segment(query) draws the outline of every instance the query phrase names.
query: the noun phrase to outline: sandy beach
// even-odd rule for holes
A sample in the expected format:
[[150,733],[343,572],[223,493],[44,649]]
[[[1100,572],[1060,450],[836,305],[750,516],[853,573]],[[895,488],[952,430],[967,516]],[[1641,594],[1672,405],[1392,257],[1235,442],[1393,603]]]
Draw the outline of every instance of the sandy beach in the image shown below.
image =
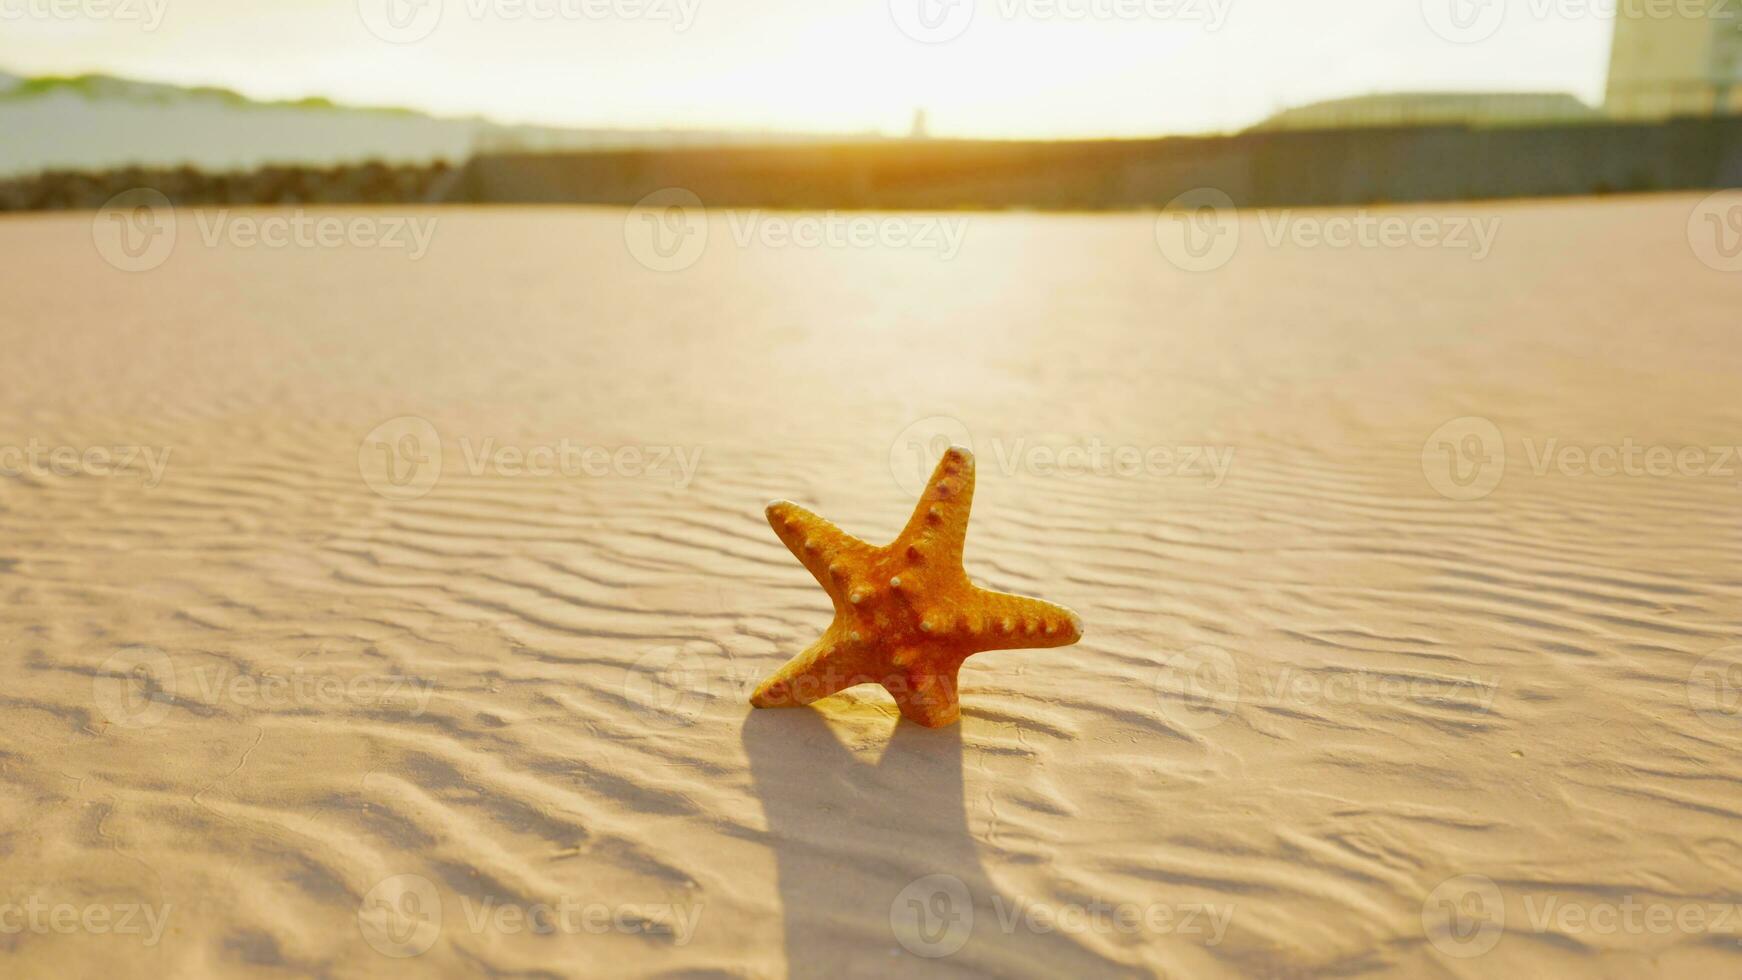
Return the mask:
[[[1187,271],[1154,214],[882,214],[873,230],[807,239],[805,215],[717,215],[677,253],[646,252],[635,213],[603,208],[330,209],[343,240],[266,242],[272,210],[180,214],[171,251],[119,257],[89,213],[1,217],[0,470],[0,974],[15,977],[391,976],[1725,976],[1742,970],[1742,370],[1741,282],[1688,247],[1697,194],[1376,209],[1362,215],[1493,232],[1371,247],[1324,240],[1353,211],[1247,214],[1219,267]],[[749,691],[829,624],[829,601],[767,526],[764,504],[786,497],[881,545],[902,527],[935,454],[954,441],[974,449],[979,476],[965,565],[977,583],[1070,606],[1087,626],[1078,646],[976,655],[962,671],[962,723],[933,731],[902,721],[882,690],[862,687],[808,709],[752,711]]]

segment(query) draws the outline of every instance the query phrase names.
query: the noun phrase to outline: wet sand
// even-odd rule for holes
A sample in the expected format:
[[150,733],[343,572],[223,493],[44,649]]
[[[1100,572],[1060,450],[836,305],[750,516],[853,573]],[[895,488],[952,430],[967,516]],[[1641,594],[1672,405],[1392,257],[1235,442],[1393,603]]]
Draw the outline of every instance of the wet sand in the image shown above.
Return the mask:
[[[89,214],[0,217],[3,268],[0,519],[0,972],[10,976],[643,975],[1724,976],[1742,966],[1742,460],[1720,456],[1742,441],[1742,278],[1701,263],[1687,241],[1696,195],[1383,210],[1415,220],[1498,222],[1490,248],[1273,246],[1255,215],[1222,269],[1184,272],[1159,249],[1153,215],[962,214],[960,247],[782,247],[717,215],[693,265],[661,273],[636,260],[632,214],[608,209],[331,210],[343,222],[432,221],[425,254],[367,245],[252,247],[183,213],[173,253],[148,272],[112,268]],[[764,523],[764,503],[788,497],[880,544],[901,528],[931,450],[971,441],[979,477],[966,563],[977,583],[1070,605],[1088,626],[1077,647],[977,655],[962,672],[963,723],[933,732],[901,721],[883,692],[861,688],[807,710],[751,711],[748,691],[828,624],[829,601]]]

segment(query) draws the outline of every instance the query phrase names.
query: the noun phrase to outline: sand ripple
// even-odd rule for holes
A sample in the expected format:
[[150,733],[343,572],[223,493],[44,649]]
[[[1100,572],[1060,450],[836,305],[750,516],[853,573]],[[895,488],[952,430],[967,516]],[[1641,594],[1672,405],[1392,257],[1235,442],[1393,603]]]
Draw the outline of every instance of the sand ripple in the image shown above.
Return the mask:
[[[1683,257],[1686,198],[1507,206],[1492,258],[1260,249],[1225,274],[1187,277],[1156,254],[1147,217],[973,216],[961,256],[716,249],[679,277],[648,274],[623,249],[620,212],[444,210],[430,256],[205,249],[193,235],[162,270],[126,277],[96,262],[79,216],[0,220],[9,278],[0,443],[167,450],[163,473],[0,476],[0,636],[11,667],[0,695],[0,902],[170,906],[162,937],[0,930],[0,971],[21,976],[382,975],[397,970],[520,976],[1729,975],[1742,966],[1742,927],[1607,932],[1552,911],[1742,904],[1742,717],[1703,677],[1741,681],[1742,575],[1737,477],[1609,478],[1533,472],[1525,443],[1715,446],[1742,441],[1733,282]],[[1078,648],[982,655],[966,668],[964,724],[936,733],[901,724],[882,692],[857,690],[814,711],[749,713],[747,689],[827,623],[827,601],[764,525],[765,500],[794,498],[872,539],[893,536],[911,504],[903,439],[945,415],[969,429],[981,462],[969,570],[984,584],[1068,603],[1088,621]],[[1483,499],[1448,500],[1423,476],[1423,444],[1444,422],[1490,418],[1508,438],[1505,479]],[[1029,451],[1105,445],[1228,453],[1226,473],[1058,475]],[[1461,960],[1422,920],[1461,875],[1488,880],[1505,902],[1505,936],[1485,955]],[[934,875],[959,884],[973,932],[950,956],[922,957],[891,918],[936,899]],[[492,451],[557,446],[640,450],[603,475],[524,475]],[[439,479],[420,497],[397,424],[374,446],[378,424],[410,416],[439,435]],[[498,911],[606,907],[607,927],[541,934]],[[1131,930],[1082,926],[1101,905],[1164,915]],[[383,905],[406,926],[383,939],[358,917]],[[700,463],[648,472],[651,453],[676,448]],[[387,480],[381,450],[413,478]]]

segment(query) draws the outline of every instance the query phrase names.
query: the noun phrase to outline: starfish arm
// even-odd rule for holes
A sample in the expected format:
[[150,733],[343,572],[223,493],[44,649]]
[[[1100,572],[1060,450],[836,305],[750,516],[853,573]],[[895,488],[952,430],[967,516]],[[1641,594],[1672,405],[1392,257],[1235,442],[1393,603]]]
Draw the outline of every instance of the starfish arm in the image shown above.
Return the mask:
[[895,542],[894,548],[906,550],[910,556],[949,566],[959,566],[962,559],[975,484],[975,462],[971,451],[953,445],[944,453],[930,478],[907,525]]
[[982,650],[1052,648],[1072,645],[1081,639],[1084,627],[1080,616],[1068,608],[1036,598],[977,589],[966,614],[977,647]]
[[849,569],[868,560],[876,550],[874,546],[846,532],[828,520],[789,501],[777,501],[768,505],[766,513],[771,526],[782,541],[831,596],[839,600],[839,584]]
[[960,705],[958,695],[958,677],[959,663],[933,664],[927,669],[912,669],[886,679],[883,683],[895,700],[902,715],[911,721],[929,728],[943,727],[957,722],[960,717]]
[[790,660],[760,685],[751,697],[751,704],[759,708],[802,706],[832,695],[844,689],[866,683],[878,683],[882,678],[876,672],[863,670],[857,659],[846,652],[847,645],[832,628],[807,649]]

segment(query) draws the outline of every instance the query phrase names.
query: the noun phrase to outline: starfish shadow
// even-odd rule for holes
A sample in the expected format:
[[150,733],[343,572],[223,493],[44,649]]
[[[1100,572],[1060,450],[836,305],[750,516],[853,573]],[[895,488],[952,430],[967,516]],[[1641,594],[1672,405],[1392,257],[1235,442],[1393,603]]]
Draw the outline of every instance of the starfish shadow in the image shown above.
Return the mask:
[[[876,764],[864,763],[838,739],[822,709],[751,711],[741,731],[754,783],[765,808],[783,908],[788,974],[792,978],[874,976],[1027,975],[1104,973],[1115,966],[1063,934],[1002,927],[1020,904],[1000,893],[987,874],[966,817],[963,737],[960,725],[934,731],[900,720]],[[903,947],[891,912],[919,924],[904,933],[931,957]],[[964,943],[949,942],[952,921],[973,923]],[[950,877],[962,883],[953,900],[943,898],[934,886]],[[868,713],[876,709],[851,703],[832,710]],[[972,907],[964,919],[963,895]]]

